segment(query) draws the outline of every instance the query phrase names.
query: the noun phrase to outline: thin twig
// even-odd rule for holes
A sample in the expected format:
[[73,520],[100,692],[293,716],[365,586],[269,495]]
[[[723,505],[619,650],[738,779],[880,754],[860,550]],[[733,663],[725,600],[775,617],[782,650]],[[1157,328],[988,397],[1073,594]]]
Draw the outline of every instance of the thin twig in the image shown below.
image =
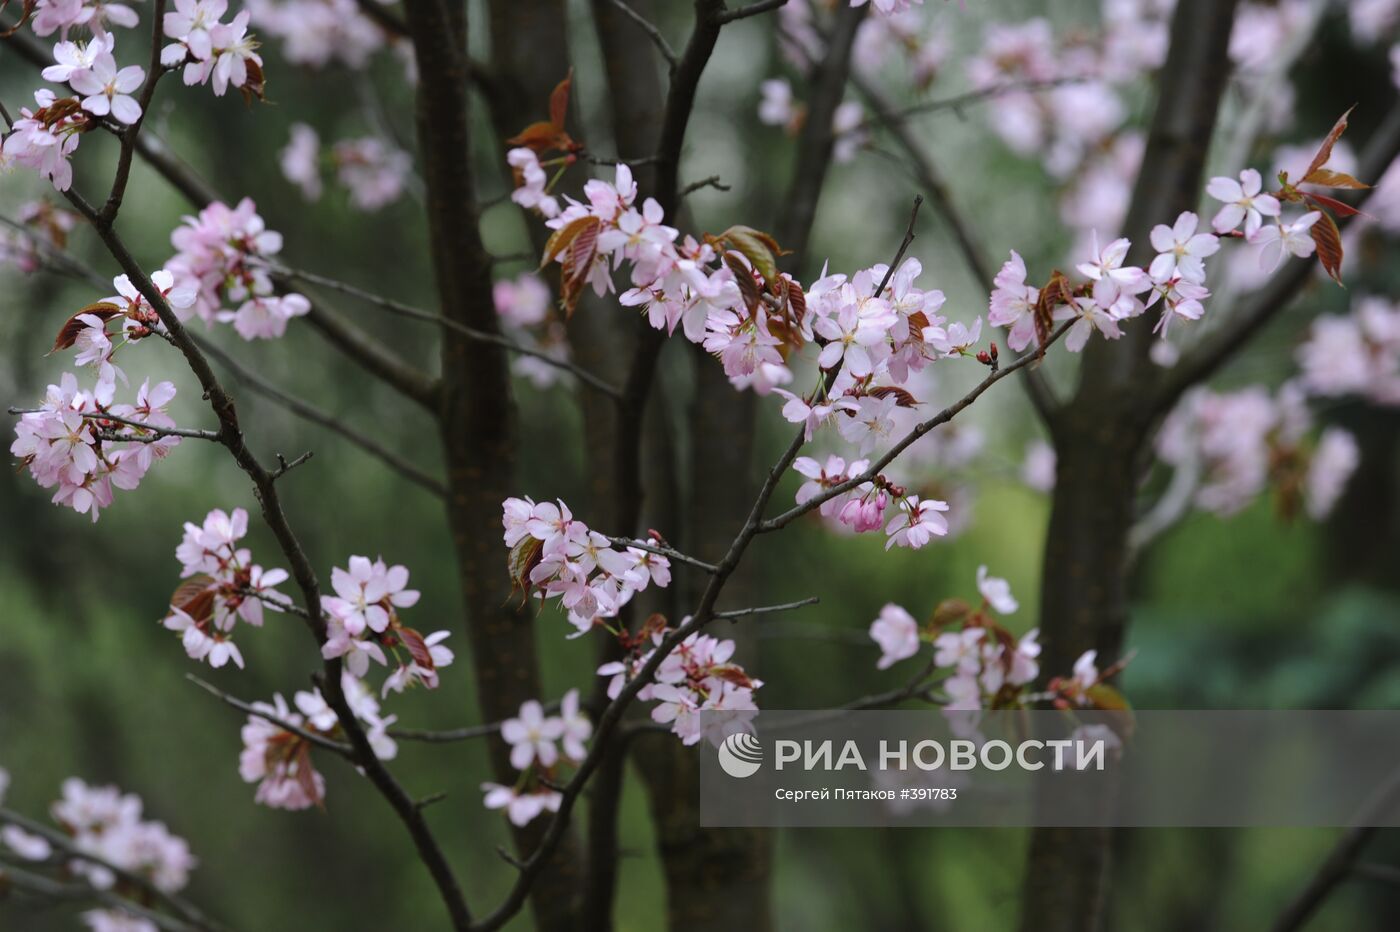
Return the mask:
[[1031,93],[1053,89],[1065,85],[1090,82],[1098,79],[1088,75],[1078,75],[1044,79],[1028,79],[1008,82],[947,97],[919,102],[903,108],[892,109],[876,117],[864,120],[858,127],[868,129],[880,123],[900,122],[913,116],[947,110],[960,112],[964,107],[1014,93]]
[[736,9],[723,12],[718,15],[717,20],[721,25],[776,10],[786,5],[789,0],[759,0],[759,1]]
[[722,182],[720,175],[713,175],[687,185],[680,191],[680,197],[684,198],[693,193],[704,188],[709,187],[723,192],[727,192],[731,190],[731,186]]
[[350,427],[342,421],[271,383],[259,374],[244,366],[216,344],[194,336],[194,341],[204,353],[217,361],[239,381],[255,392],[281,405],[297,416],[331,430],[376,458],[415,484],[440,497],[446,496],[446,487],[442,482],[419,469],[413,464],[380,442]]
[[226,704],[247,714],[264,720],[317,746],[354,760],[354,750],[350,745],[334,740],[291,723],[275,715],[256,708],[255,706],[227,693],[210,683],[191,673],[186,673],[186,679],[213,695]]
[[373,306],[400,316],[433,324],[460,334],[472,340],[498,346],[515,353],[539,359],[547,364],[572,374],[591,387],[616,398],[620,396],[619,389],[599,377],[568,360],[556,358],[544,351],[524,346],[502,335],[481,331],[449,318],[366,291],[350,284],[303,270],[279,266],[279,273],[313,284],[329,288],[359,299]]
[[[151,432],[156,438],[175,437],[221,442],[222,438],[221,432],[210,430],[162,427],[100,411],[94,412],[78,412],[81,417],[89,420],[108,421]],[[10,407],[6,410],[12,415],[22,415],[43,413],[43,409]],[[134,436],[115,435],[109,438],[125,441],[149,442],[149,438]]]
[[610,0],[614,5],[646,33],[666,62],[670,71],[674,74],[679,62],[677,55],[657,26],[643,16],[623,0]]
[[280,466],[272,472],[272,478],[275,480],[280,478],[287,473],[311,459],[313,455],[314,451],[307,451],[289,462],[282,454],[275,454]]
[[666,557],[673,561],[689,565],[710,573],[716,572],[717,566],[686,555],[670,547],[624,537],[608,537],[609,542],[617,546],[635,548]]
[[717,611],[712,614],[715,619],[722,619],[735,620],[755,615],[778,613],[790,611],[817,603],[821,600],[816,595],[797,601],[766,606],[761,606],[725,611]]

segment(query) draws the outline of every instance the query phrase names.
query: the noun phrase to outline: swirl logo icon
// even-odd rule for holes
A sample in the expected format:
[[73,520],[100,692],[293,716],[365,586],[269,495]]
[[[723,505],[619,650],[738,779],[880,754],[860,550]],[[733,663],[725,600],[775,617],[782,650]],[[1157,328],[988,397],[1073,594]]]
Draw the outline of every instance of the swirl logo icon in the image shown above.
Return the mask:
[[742,779],[753,775],[760,768],[763,758],[762,745],[754,735],[747,732],[739,732],[729,736],[723,741],[718,750],[718,760],[723,771],[729,776]]

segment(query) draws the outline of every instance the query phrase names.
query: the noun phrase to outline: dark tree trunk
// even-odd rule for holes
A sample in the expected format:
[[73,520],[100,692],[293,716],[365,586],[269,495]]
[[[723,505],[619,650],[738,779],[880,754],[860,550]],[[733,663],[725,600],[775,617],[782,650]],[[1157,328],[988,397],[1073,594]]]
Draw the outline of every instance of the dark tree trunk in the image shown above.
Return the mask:
[[[511,593],[499,537],[501,500],[516,493],[517,425],[509,378],[509,360],[501,349],[444,331],[439,416],[447,470],[447,514],[456,553],[481,716],[491,722],[514,716],[523,701],[540,698],[541,688],[531,615]],[[420,69],[417,120],[436,282],[442,315],[480,330],[498,332],[488,256],[479,235],[474,180],[471,173],[465,12],[441,2],[407,3],[405,10]],[[579,864],[569,840],[557,848],[531,891],[531,905],[539,929],[571,930]],[[498,781],[510,786],[516,777],[505,742],[498,737],[488,740],[492,769]],[[528,856],[538,845],[545,823],[538,821],[514,832],[517,849]]]
[[[1097,648],[1101,669],[1118,658],[1128,617],[1128,537],[1133,523],[1136,491],[1145,465],[1146,443],[1155,427],[1154,368],[1147,358],[1154,320],[1149,314],[1127,328],[1122,340],[1093,340],[1084,352],[1079,387],[1071,402],[1048,417],[1059,463],[1045,550],[1041,598],[1042,676],[1066,675],[1081,652]],[[1194,210],[1200,197],[1203,170],[1229,68],[1228,45],[1234,14],[1235,0],[1181,0],[1174,14],[1168,59],[1161,72],[1147,147],[1123,233],[1134,245],[1128,262],[1146,266],[1151,258],[1149,231],[1160,222],[1170,225],[1181,211]],[[1112,833],[1102,829],[1033,829],[1024,883],[1021,925],[1023,932],[1093,932],[1103,925],[1108,885]]]

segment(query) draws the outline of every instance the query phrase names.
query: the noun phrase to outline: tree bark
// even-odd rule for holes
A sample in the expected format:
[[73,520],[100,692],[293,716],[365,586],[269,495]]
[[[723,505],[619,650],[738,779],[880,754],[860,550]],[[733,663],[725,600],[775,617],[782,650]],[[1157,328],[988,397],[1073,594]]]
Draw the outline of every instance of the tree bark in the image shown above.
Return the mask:
[[[1151,345],[1153,316],[1147,315],[1127,329],[1122,340],[1093,340],[1084,353],[1078,390],[1066,407],[1050,414],[1049,421],[1057,456],[1057,478],[1045,548],[1040,617],[1043,643],[1042,676],[1065,674],[1082,651],[1098,649],[1101,669],[1118,658],[1128,617],[1128,535],[1133,522],[1136,492],[1146,464],[1147,442],[1155,428],[1153,370],[1146,356]],[[1151,257],[1149,231],[1158,223],[1171,224],[1180,211],[1194,210],[1200,197],[1203,170],[1229,68],[1228,47],[1236,0],[1181,0],[1174,15],[1168,59],[1162,70],[1146,152],[1123,233],[1135,244],[1128,261],[1145,266]],[[1103,926],[1113,833],[1103,829],[1042,828],[1033,830],[1023,888],[1021,927],[1024,932],[1093,932]]]
[[[443,336],[439,418],[447,469],[447,511],[463,593],[478,699],[484,721],[514,717],[523,701],[540,698],[541,688],[531,615],[511,593],[498,535],[501,501],[513,493],[517,455],[517,427],[506,354],[498,347],[468,340],[448,329]],[[473,175],[470,166],[471,141],[468,105],[467,32],[465,11],[439,0],[424,0],[404,5],[420,73],[416,117],[426,191],[433,264],[442,315],[480,330],[496,334],[499,328],[493,302],[490,261],[480,237]],[[557,848],[531,891],[531,905],[539,929],[568,931],[576,898],[578,871],[572,844],[567,840]],[[505,741],[495,736],[487,742],[496,780],[510,786],[516,777]],[[545,822],[539,820],[514,832],[517,849],[527,855],[537,847]]]

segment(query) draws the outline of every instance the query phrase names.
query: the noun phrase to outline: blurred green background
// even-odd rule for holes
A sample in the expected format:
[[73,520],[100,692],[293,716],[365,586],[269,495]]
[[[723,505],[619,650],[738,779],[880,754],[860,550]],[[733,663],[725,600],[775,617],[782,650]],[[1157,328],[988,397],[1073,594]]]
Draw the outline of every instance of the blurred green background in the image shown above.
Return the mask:
[[[306,688],[318,660],[302,626],[278,618],[238,638],[249,669],[197,667],[159,623],[177,579],[180,526],[215,507],[256,509],[248,484],[220,448],[188,442],[93,524],[51,504],[27,476],[10,469],[0,484],[0,764],[14,775],[7,806],[42,814],[67,775],[120,785],[189,842],[202,862],[187,893],[213,915],[246,930],[438,928],[442,915],[434,891],[387,807],[352,770],[326,759],[327,812],[283,813],[257,807],[237,772],[241,717],[183,679],[191,670],[248,701]],[[1360,432],[1369,459],[1337,514],[1327,525],[1282,524],[1264,500],[1228,521],[1194,516],[1152,546],[1136,570],[1130,646],[1139,651],[1121,684],[1138,707],[1333,708],[1400,706],[1396,414],[1343,405],[1327,414]],[[1008,578],[1022,602],[1017,629],[1033,628],[1047,501],[1007,477],[1037,428],[1019,390],[1007,387],[977,405],[971,417],[987,433],[990,467],[978,467],[974,525],[955,542],[910,553],[803,524],[755,549],[751,580],[759,603],[820,594],[822,604],[762,627],[750,665],[767,681],[759,700],[767,708],[822,707],[901,683],[900,670],[878,674],[864,630],[887,600],[924,612],[944,596],[972,594],[979,563]],[[372,95],[401,138],[411,138],[411,101],[398,60],[381,55],[367,75],[286,66],[268,44],[269,104],[255,106],[166,82],[148,124],[231,199],[253,196],[269,226],[286,235],[285,260],[426,307],[433,300],[421,209],[411,197],[372,216],[355,212],[335,190],[311,206],[282,178],[275,159],[293,120],[311,121],[326,139],[375,131],[364,103]],[[422,631],[449,628],[459,657],[436,694],[416,690],[387,704],[404,726],[440,729],[478,722],[449,543],[438,502],[339,439],[234,386],[253,447],[262,457],[315,450],[315,459],[283,480],[291,518],[320,572],[359,552],[409,566],[423,597],[411,618]],[[775,873],[776,916],[781,929],[1002,929],[1014,923],[1026,834],[1016,831],[805,831],[780,836]],[[1326,853],[1334,831],[1158,831],[1122,833],[1113,896],[1114,929],[1248,929],[1266,924]],[[754,119],[758,81],[774,73],[770,26],[754,21],[727,29],[703,86],[681,178],[721,175],[731,191],[705,190],[687,200],[698,229],[771,224],[791,161],[790,140]],[[1062,262],[1067,245],[1044,173],[1005,152],[973,115],[933,117],[919,124],[995,257],[1016,246],[1036,268]],[[428,420],[293,321],[285,340],[245,345],[224,327],[211,335],[252,368],[379,438],[429,473],[440,471],[436,438]],[[493,851],[508,839],[502,818],[481,808],[484,749],[476,744],[402,744],[394,768],[413,794],[448,793],[429,815],[474,903],[496,902],[514,875]],[[834,170],[820,208],[810,264],[847,268],[889,259],[917,186],[876,150]],[[98,295],[83,284],[5,269],[0,276],[0,398],[29,406],[69,361],[45,355],[62,320]],[[568,392],[517,386],[525,432],[521,494],[584,501],[579,410]],[[1385,55],[1359,58],[1330,26],[1298,82],[1300,139],[1319,136],[1344,106],[1387,87]],[[642,791],[633,778],[624,792],[619,930],[659,929],[665,898]],[[187,205],[138,161],[120,228],[137,257],[153,269],[171,254],[168,237]],[[1314,289],[1221,383],[1279,382],[1292,371],[1291,347],[1310,315],[1344,306],[1345,294]],[[985,305],[937,222],[926,215],[912,253],[948,297],[952,317],[968,320]],[[592,650],[549,611],[539,621],[547,697],[592,680]],[[1393,928],[1400,897],[1376,884],[1353,880],[1329,903],[1316,928]],[[574,4],[575,83],[585,125],[599,125],[599,60],[583,4]],[[358,323],[432,369],[435,333],[345,301]],[[77,188],[92,197],[108,183],[114,140],[92,133],[77,152]],[[491,250],[505,255],[525,247],[520,213],[499,200],[482,222]],[[1092,22],[1093,3],[997,3],[994,16]],[[0,96],[13,110],[39,83],[29,67],[0,44]],[[182,372],[169,349],[154,343],[124,354],[131,379]],[[71,928],[72,918],[0,904],[0,929]],[[23,170],[0,178],[0,212],[50,192]],[[174,412],[181,425],[210,426],[196,386],[182,373]],[[1379,252],[1352,289],[1392,291],[1394,252]],[[763,405],[759,461],[768,462],[786,435],[773,403]],[[958,41],[976,41],[984,11],[955,16],[956,6],[936,11]],[[77,231],[71,248],[106,275],[116,272],[91,233]],[[247,542],[263,564],[278,565],[268,531],[255,521]],[[498,166],[502,155],[482,122],[477,163]],[[1366,860],[1400,859],[1400,844],[1384,836]],[[484,168],[484,197],[503,194],[501,175]]]

